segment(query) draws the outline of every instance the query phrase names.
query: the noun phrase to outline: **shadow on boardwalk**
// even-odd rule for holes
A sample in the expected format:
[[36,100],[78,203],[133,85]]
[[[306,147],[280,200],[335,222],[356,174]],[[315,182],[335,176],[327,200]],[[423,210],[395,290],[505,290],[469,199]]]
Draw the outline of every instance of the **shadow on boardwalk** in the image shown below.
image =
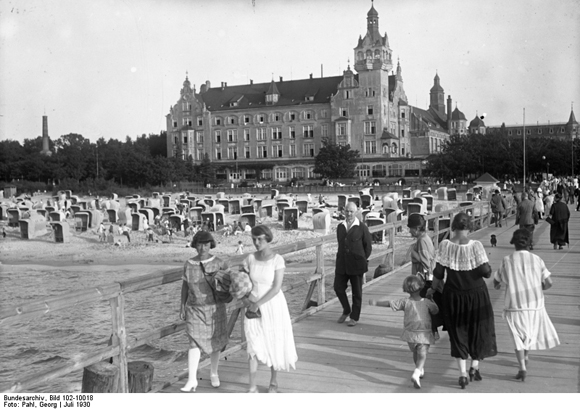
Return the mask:
[[[492,279],[487,280],[495,314],[498,355],[481,362],[483,381],[470,383],[464,391],[458,387],[458,373],[455,362],[450,356],[447,334],[442,332],[440,341],[431,348],[427,361],[425,377],[420,390],[413,389],[410,377],[414,367],[406,342],[400,341],[403,325],[403,314],[386,308],[368,306],[368,298],[385,297],[389,299],[406,297],[401,288],[404,277],[410,273],[410,268],[369,283],[365,286],[361,319],[357,326],[351,327],[335,323],[341,313],[341,307],[335,298],[326,308],[293,325],[298,355],[297,371],[281,372],[278,377],[281,393],[421,393],[429,392],[522,393],[579,393],[580,347],[580,214],[571,205],[570,246],[563,250],[554,250],[549,242],[549,225],[543,221],[536,227],[534,253],[542,257],[552,274],[554,286],[546,292],[546,307],[560,337],[561,345],[551,350],[531,352],[526,382],[515,381],[517,366],[513,344],[506,322],[502,318],[504,291],[493,290]],[[211,388],[208,367],[200,369],[198,393],[238,393],[247,391],[248,369],[246,352],[242,350],[220,361],[221,388]],[[506,224],[510,227],[483,229],[470,236],[481,241],[487,249],[491,266],[495,272],[503,257],[514,251],[509,242],[515,229],[512,217]],[[270,371],[262,364],[258,373],[259,392],[267,392]],[[178,393],[184,381],[165,387],[161,392]],[[492,249],[489,244],[490,234],[497,235],[498,245]]]

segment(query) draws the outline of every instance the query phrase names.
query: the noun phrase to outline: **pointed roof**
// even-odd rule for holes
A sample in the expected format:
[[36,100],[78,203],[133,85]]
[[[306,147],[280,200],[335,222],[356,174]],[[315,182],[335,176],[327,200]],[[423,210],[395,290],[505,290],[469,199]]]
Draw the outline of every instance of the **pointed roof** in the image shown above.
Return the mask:
[[466,120],[466,118],[464,114],[459,110],[458,111],[457,105],[455,109],[452,113],[451,118],[453,120]]
[[438,91],[442,92],[444,91],[440,84],[440,79],[437,73],[436,72],[436,76],[434,78],[434,84],[430,91],[433,92],[433,91],[438,92]]
[[375,16],[375,17],[378,16],[378,12],[374,9],[374,1],[371,6],[371,8],[367,14],[368,17]]
[[275,94],[280,95],[280,92],[279,92],[275,82],[272,80],[270,84],[270,86],[266,94],[269,95]]
[[475,127],[485,127],[485,124],[481,118],[476,114],[475,118],[470,122],[469,126],[470,128]]
[[493,176],[486,172],[477,179],[473,181],[476,183],[496,183],[500,181],[496,179]]
[[393,134],[386,129],[384,129],[382,134],[381,136],[381,140],[392,139],[400,139],[399,137]]
[[570,116],[568,122],[568,124],[579,123],[576,120],[573,110],[571,110]]

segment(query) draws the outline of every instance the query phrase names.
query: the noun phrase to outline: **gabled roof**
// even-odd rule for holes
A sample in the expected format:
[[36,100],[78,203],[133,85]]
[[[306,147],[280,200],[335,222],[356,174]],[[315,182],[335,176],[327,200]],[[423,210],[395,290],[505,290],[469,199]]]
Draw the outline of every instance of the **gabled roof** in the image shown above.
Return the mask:
[[431,110],[427,111],[413,106],[413,113],[418,121],[419,121],[430,128],[437,129],[441,130],[441,127],[437,120],[433,116]]
[[280,92],[279,92],[275,82],[272,80],[270,84],[270,86],[267,92],[267,95],[277,94],[280,95]]
[[[205,92],[199,95],[209,111],[218,111],[233,110],[243,108],[259,108],[267,106],[265,101],[265,97],[273,83],[268,83],[249,84],[241,85],[210,88]],[[274,85],[280,96],[275,106],[286,106],[310,104],[330,103],[330,97],[337,92],[338,85],[343,80],[343,76],[334,76],[336,77],[315,78],[290,81],[283,81]],[[239,103],[236,107],[230,107],[230,101],[233,99]],[[314,98],[310,101],[306,101],[305,96],[311,96]],[[239,96],[244,96],[240,100]]]
[[496,183],[500,181],[496,179],[493,176],[486,172],[473,182],[479,183],[483,182],[492,183]]
[[384,129],[380,139],[382,140],[389,139],[400,139],[399,137],[391,133],[385,129]]

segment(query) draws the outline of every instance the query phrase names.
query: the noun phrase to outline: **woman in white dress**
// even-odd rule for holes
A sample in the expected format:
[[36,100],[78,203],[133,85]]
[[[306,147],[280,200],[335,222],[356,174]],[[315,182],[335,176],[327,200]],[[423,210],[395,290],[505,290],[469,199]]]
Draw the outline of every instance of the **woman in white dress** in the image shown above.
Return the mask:
[[529,252],[528,248],[531,241],[531,233],[525,229],[518,229],[514,233],[510,243],[514,245],[516,250],[512,255],[504,257],[500,267],[494,276],[494,288],[501,289],[501,283],[506,284],[504,315],[514,340],[516,357],[519,364],[519,369],[516,379],[525,381],[530,350],[543,350],[552,348],[560,344],[558,336],[545,308],[543,291],[548,289],[552,286],[551,275],[542,259],[536,255]]
[[[273,252],[270,246],[274,236],[268,227],[261,225],[257,225],[251,229],[253,243],[257,251],[249,255],[243,262],[243,267],[250,275],[253,284],[253,288],[249,297],[244,300],[247,311],[244,326],[247,343],[247,350],[249,358],[249,392],[257,393],[256,376],[259,361],[270,367],[271,371],[271,377],[268,392],[278,393],[277,372],[281,370],[289,371],[290,367],[294,369],[297,358],[290,316],[285,296],[281,290],[285,268],[284,259],[280,255]],[[261,317],[249,318],[254,314],[258,312]]]

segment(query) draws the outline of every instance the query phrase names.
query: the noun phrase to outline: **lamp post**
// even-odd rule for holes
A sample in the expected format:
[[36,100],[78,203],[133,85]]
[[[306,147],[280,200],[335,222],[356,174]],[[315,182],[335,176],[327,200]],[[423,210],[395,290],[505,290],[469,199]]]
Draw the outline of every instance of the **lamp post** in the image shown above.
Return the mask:
[[[546,166],[547,170],[546,175],[546,179],[549,179],[549,162],[546,161]],[[543,155],[542,158],[545,162],[546,158],[545,155],[544,157]]]

